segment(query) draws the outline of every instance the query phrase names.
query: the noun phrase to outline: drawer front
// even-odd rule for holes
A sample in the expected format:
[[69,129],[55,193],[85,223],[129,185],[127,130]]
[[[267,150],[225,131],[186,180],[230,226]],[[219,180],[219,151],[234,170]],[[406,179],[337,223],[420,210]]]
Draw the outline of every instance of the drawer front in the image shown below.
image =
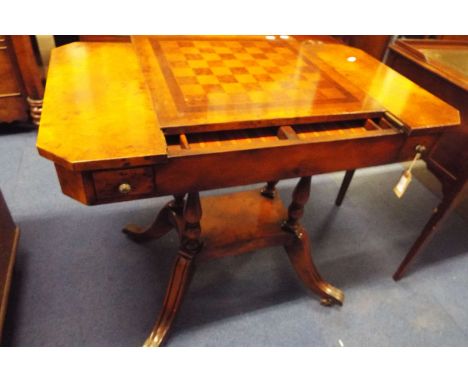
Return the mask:
[[92,174],[97,200],[126,200],[151,195],[154,191],[155,185],[153,167],[141,167],[139,168],[135,168],[120,170],[98,171]]
[[6,47],[0,43],[0,97],[3,95],[12,95],[20,93],[20,87],[18,83],[12,61]]
[[405,141],[404,144],[399,153],[398,158],[399,161],[405,161],[412,160],[416,154],[416,146],[420,145],[425,147],[425,153],[423,154],[423,158],[430,153],[432,148],[439,138],[441,136],[438,134],[429,134],[425,135],[417,135],[408,137]]

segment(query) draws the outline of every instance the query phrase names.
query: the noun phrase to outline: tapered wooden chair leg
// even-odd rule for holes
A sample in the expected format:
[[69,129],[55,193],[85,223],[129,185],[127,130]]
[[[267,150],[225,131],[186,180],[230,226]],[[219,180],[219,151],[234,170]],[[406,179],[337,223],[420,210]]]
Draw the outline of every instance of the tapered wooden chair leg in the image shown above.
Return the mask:
[[185,292],[189,284],[193,258],[179,251],[166,292],[166,294],[161,312],[157,322],[148,338],[146,340],[144,344],[145,347],[161,346],[166,338],[173,321],[179,308]]
[[444,220],[457,205],[463,194],[463,187],[466,187],[466,183],[463,185],[457,185],[445,194],[442,201],[434,211],[432,215],[408,253],[403,260],[394,274],[392,278],[396,281],[401,279],[409,264],[424,247],[435,233]]
[[296,273],[305,286],[322,297],[321,303],[324,305],[342,304],[344,300],[344,295],[342,291],[325,281],[318,272],[314,264],[312,257],[310,241],[307,233],[302,228],[300,231],[301,237],[294,240],[292,244],[285,246],[286,251]]
[[343,180],[338,194],[335,203],[336,206],[341,206],[342,203],[348,189],[353,177],[355,170],[353,169],[354,170],[350,170],[346,171],[345,175]]

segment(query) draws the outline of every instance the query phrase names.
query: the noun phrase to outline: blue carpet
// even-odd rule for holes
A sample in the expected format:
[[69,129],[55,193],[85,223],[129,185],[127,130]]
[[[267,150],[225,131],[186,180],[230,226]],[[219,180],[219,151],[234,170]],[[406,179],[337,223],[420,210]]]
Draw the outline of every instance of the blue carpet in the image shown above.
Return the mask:
[[[168,341],[167,346],[340,346],[340,341],[345,346],[468,346],[468,223],[455,213],[448,219],[440,232],[412,266],[406,278],[395,284],[391,276],[424,225],[439,199],[415,179],[401,201],[391,191],[403,168],[399,164],[357,171],[342,207],[334,207],[334,201],[343,173],[314,176],[311,196],[302,222],[312,237],[315,262],[324,278],[345,292],[345,306],[328,308],[320,305],[317,297],[306,290],[297,279],[281,247],[200,264]],[[13,216],[22,231],[2,344],[13,346],[140,346],[151,329],[160,308],[177,246],[175,233],[154,242],[136,245],[119,232],[126,223],[149,223],[168,198],[151,199],[133,202],[91,207],[84,206],[61,193],[52,163],[40,157],[35,148],[36,132],[0,136],[0,185]],[[279,183],[280,194],[288,203],[296,179]]]

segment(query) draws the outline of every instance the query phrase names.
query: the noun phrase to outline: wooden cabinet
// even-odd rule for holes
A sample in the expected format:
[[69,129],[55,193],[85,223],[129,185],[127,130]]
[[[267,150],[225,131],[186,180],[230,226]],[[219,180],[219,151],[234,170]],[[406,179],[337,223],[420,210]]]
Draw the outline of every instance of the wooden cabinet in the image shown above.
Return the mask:
[[30,36],[0,36],[0,122],[26,121],[30,119],[38,125],[42,109],[42,101],[44,93],[44,89],[41,72],[34,53],[31,41]]
[[11,122],[17,120],[23,121],[28,119],[28,107],[24,93],[24,89],[17,70],[17,66],[11,46],[6,36],[0,36],[0,122]]
[[3,324],[6,312],[8,297],[11,281],[16,251],[19,235],[19,229],[13,221],[7,206],[0,190],[0,340],[1,338]]

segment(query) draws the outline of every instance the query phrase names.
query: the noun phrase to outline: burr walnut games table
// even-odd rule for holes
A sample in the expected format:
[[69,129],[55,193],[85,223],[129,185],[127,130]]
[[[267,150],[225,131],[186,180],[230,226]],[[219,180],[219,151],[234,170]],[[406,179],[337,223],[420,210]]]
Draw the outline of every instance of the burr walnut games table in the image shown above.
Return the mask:
[[[54,162],[63,192],[76,200],[92,205],[173,194],[174,199],[161,210],[152,225],[145,229],[130,224],[123,231],[131,238],[138,241],[158,238],[174,228],[180,235],[180,245],[160,316],[145,345],[160,345],[164,340],[179,307],[195,261],[237,254],[271,246],[284,246],[298,277],[328,305],[343,302],[343,293],[322,279],[313,263],[308,234],[300,225],[300,219],[309,196],[312,175],[407,160],[414,156],[417,145],[425,146],[428,153],[445,129],[459,125],[459,112],[361,51],[338,44],[327,44],[320,40],[296,40],[287,36],[221,37],[134,37],[131,43],[76,43],[55,49],[52,55],[38,140],[39,153]],[[200,198],[200,191],[250,184],[266,182],[264,189]],[[300,177],[292,196],[292,201],[286,209],[275,191],[277,180]]]

